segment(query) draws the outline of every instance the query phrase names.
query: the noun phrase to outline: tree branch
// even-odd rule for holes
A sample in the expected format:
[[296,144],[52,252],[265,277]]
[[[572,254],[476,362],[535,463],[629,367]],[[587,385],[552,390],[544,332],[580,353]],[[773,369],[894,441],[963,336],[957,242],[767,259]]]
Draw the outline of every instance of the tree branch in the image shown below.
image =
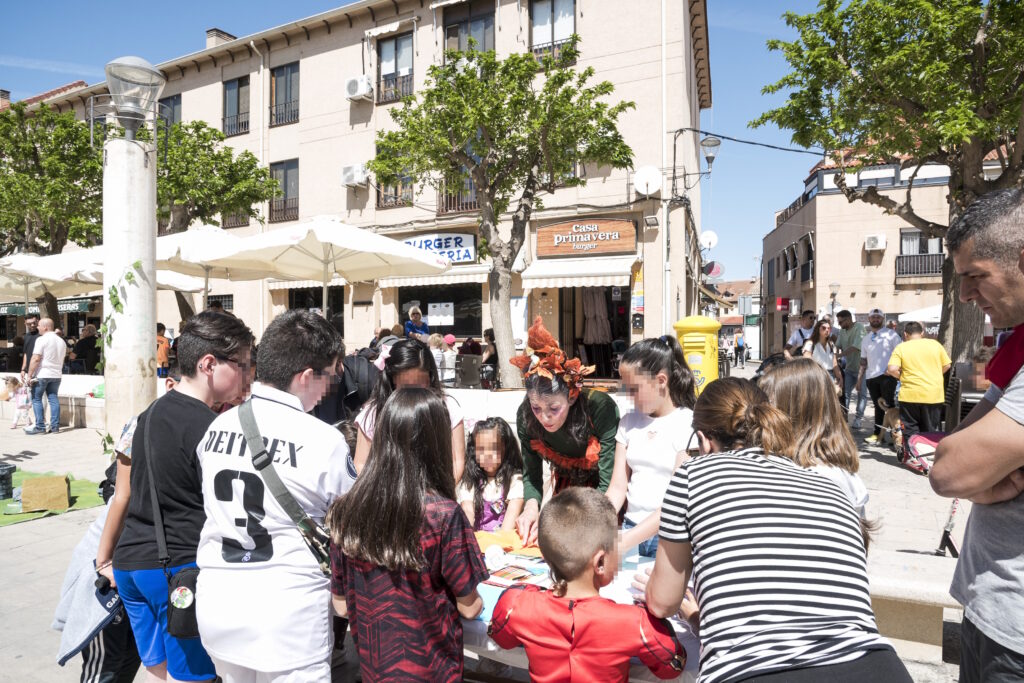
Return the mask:
[[886,214],[898,216],[930,237],[937,238],[942,238],[948,230],[948,226],[929,221],[914,212],[909,201],[909,187],[908,191],[908,201],[902,204],[885,195],[880,194],[875,186],[863,188],[849,188],[846,183],[845,169],[835,175],[836,185],[842,192],[849,202],[860,201],[880,207]]

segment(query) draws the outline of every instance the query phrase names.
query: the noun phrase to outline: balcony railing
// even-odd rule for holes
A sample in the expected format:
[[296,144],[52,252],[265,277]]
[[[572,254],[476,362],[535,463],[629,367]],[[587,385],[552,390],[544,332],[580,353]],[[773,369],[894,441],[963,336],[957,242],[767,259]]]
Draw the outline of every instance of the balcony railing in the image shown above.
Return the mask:
[[562,48],[572,40],[568,38],[551,42],[535,45],[531,48],[535,57],[539,61],[545,56],[550,54],[554,57],[556,61],[559,59]]
[[405,187],[397,187],[392,186],[379,189],[377,195],[377,208],[390,208],[411,206],[413,203],[413,191],[411,186]]
[[777,215],[776,220],[776,227],[780,226],[796,213],[805,203],[804,195],[801,195],[784,210]]
[[223,118],[223,132],[227,137],[248,133],[249,129],[249,112],[242,112],[233,116],[227,116]]
[[380,104],[397,101],[405,97],[413,94],[413,74],[400,75],[390,74],[391,75],[382,76],[378,88],[378,95],[377,102]]
[[292,101],[275,104],[270,105],[270,127],[293,123],[299,121],[299,103],[297,99]]
[[480,208],[475,189],[470,183],[468,187],[464,187],[457,192],[450,192],[442,191],[439,194],[437,214],[445,214],[476,211]]
[[814,264],[813,259],[800,265],[800,282],[805,283],[811,281],[814,276]]
[[230,214],[224,214],[222,217],[222,228],[233,228],[247,226],[250,222],[250,216],[246,213],[234,213]]
[[298,219],[298,212],[299,201],[298,197],[283,199],[277,199],[270,202],[270,222],[280,222]]
[[937,276],[941,276],[945,253],[928,253],[926,254],[898,255],[896,261],[896,277]]

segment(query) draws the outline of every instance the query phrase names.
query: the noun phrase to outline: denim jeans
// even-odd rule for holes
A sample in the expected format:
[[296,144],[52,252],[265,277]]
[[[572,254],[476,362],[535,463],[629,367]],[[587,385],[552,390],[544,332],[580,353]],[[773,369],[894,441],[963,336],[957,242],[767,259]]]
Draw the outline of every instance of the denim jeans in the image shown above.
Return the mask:
[[35,419],[34,429],[38,431],[45,431],[45,420],[43,404],[43,397],[46,396],[50,406],[50,431],[55,432],[59,431],[60,415],[60,408],[58,396],[58,391],[62,378],[49,378],[47,379],[37,379],[36,383],[32,385],[32,402]]
[[[849,412],[849,405],[851,401],[857,378],[859,368],[852,371],[848,370],[844,371],[844,392],[847,412]],[[862,378],[860,386],[856,388],[857,393],[856,418],[863,418],[866,406],[867,397],[866,386],[866,381]]]
[[[656,533],[654,536],[640,543],[638,547],[639,556],[651,558],[655,557],[659,538]],[[635,527],[637,525],[627,519],[623,519],[622,530],[627,530]]]

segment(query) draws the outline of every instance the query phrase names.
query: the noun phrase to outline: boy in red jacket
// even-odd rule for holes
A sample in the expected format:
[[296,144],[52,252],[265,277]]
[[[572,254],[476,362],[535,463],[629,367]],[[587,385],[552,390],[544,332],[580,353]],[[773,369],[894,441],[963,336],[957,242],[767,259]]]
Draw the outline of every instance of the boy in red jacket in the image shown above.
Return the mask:
[[523,644],[527,652],[531,680],[540,683],[610,681],[628,681],[630,657],[639,657],[659,679],[677,678],[685,665],[686,653],[667,622],[653,617],[642,606],[618,604],[599,595],[599,589],[613,581],[619,561],[615,547],[617,530],[616,512],[605,495],[594,489],[571,487],[558,494],[545,507],[540,515],[539,546],[556,582],[550,591],[533,586],[519,586],[507,589],[494,607],[489,633],[500,646],[507,649]]

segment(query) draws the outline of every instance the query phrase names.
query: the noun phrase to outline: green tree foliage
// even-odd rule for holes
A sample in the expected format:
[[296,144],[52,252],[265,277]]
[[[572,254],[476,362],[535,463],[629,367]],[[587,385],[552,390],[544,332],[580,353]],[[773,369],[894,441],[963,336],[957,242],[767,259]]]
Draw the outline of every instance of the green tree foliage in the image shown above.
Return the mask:
[[[794,41],[770,40],[768,48],[782,52],[792,71],[764,89],[764,93],[788,92],[788,101],[751,122],[755,127],[770,122],[793,132],[794,143],[828,149],[841,167],[869,163],[899,163],[912,177],[905,192],[846,187],[843,173],[836,174],[837,184],[850,201],[865,201],[901,218],[933,237],[944,237],[948,224],[935,223],[916,214],[911,199],[914,170],[926,162],[949,165],[949,222],[981,194],[1022,182],[1024,173],[1024,3],[1014,0],[822,0],[817,12],[805,15],[786,13],[785,20],[799,35]],[[943,269],[944,306],[940,336],[957,361],[970,358],[983,330],[980,310],[957,303],[955,274],[948,258]],[[982,168],[986,155],[996,155],[1002,171],[997,178],[986,178]]]
[[[620,168],[632,166],[632,152],[617,129],[618,116],[635,106],[632,102],[608,102],[614,88],[610,82],[591,83],[593,68],[573,69],[579,54],[576,38],[557,55],[538,60],[531,54],[513,54],[500,61],[493,51],[446,52],[444,64],[429,67],[426,88],[390,111],[398,129],[377,134],[377,157],[368,164],[382,186],[410,177],[422,188],[430,186],[443,193],[472,181],[480,208],[479,236],[483,252],[490,255],[494,265],[489,275],[490,309],[505,386],[516,386],[520,377],[508,361],[514,354],[511,321],[511,268],[524,240],[533,211],[541,207],[540,195],[561,186],[577,186],[587,182],[573,171],[583,163]],[[510,219],[502,223],[501,217],[511,211]]]

